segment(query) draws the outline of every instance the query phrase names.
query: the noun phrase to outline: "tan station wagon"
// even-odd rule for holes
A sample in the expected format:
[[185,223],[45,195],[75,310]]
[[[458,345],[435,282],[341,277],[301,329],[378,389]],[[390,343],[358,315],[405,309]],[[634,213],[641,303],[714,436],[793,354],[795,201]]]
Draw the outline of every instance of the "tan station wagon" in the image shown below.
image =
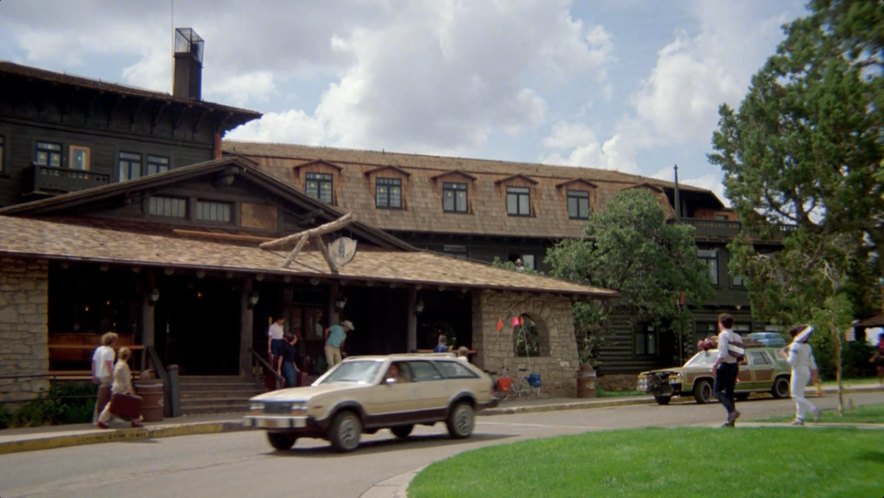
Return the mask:
[[261,394],[250,399],[249,412],[244,419],[247,426],[266,430],[269,443],[278,450],[289,450],[300,436],[327,439],[335,450],[345,452],[357,449],[362,433],[374,433],[380,429],[389,429],[397,438],[407,438],[416,424],[430,425],[444,421],[451,438],[467,438],[474,431],[476,411],[496,405],[491,378],[481,370],[452,354],[413,354],[349,357],[331,369],[309,386],[284,389]]
[[[698,352],[682,366],[639,373],[637,381],[637,390],[650,393],[660,405],[667,405],[673,396],[693,396],[697,403],[716,401],[712,392],[714,381],[711,370],[717,354],[717,348]],[[735,387],[735,396],[739,399],[744,399],[754,392],[770,393],[774,398],[784,398],[789,396],[790,366],[779,356],[777,348],[767,347],[746,347],[746,361],[739,366],[738,381]]]

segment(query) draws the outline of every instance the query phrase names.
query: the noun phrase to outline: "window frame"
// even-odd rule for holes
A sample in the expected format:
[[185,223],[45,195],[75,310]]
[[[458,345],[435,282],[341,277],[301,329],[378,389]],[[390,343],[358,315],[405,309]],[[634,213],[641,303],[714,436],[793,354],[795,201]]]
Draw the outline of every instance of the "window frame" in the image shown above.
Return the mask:
[[707,269],[712,285],[717,287],[720,283],[719,268],[719,264],[718,260],[719,252],[717,249],[708,249],[698,248],[697,256],[704,264]]
[[[469,187],[467,183],[463,182],[442,182],[442,210],[446,213],[452,213],[465,214],[469,213]],[[460,203],[461,197],[463,206],[460,208]],[[450,194],[450,204],[448,201]]]
[[[377,209],[386,209],[399,210],[403,209],[402,184],[402,179],[393,177],[376,177],[375,182],[375,204]],[[397,203],[393,204],[394,191],[398,191]],[[382,199],[385,201],[382,203]]]
[[[569,219],[578,219],[585,220],[589,218],[590,208],[590,196],[588,190],[568,189],[566,193],[566,203]],[[574,206],[576,212],[572,212],[572,201],[574,201]],[[584,211],[581,216],[581,207],[585,207]],[[585,206],[583,206],[581,201],[585,201]]]
[[[531,188],[522,186],[506,186],[506,209],[508,216],[521,217],[531,217],[531,201],[530,197],[531,193]],[[514,204],[515,211],[511,210],[511,204]],[[524,207],[527,212],[522,212]]]
[[[172,196],[158,195],[156,196],[150,196],[148,199],[147,214],[152,217],[157,217],[177,219],[188,219],[188,199],[186,198]],[[166,214],[159,212],[154,212],[153,209],[155,201],[164,203],[163,207],[167,206],[171,207],[172,202],[178,203],[179,201],[183,210],[180,216],[174,213],[172,209],[168,210],[171,214]],[[162,211],[167,211],[166,209],[162,209]]]
[[[328,204],[334,204],[334,175],[330,173],[314,172],[306,172],[305,174],[304,191],[307,196]],[[323,199],[323,186],[327,184],[328,186],[328,199]],[[312,191],[311,182],[315,182],[315,193]]]
[[[89,171],[91,168],[91,147],[80,145],[70,145],[68,152],[68,168],[80,171]],[[79,167],[81,160],[82,157],[82,167]]]
[[[42,140],[38,140],[35,142],[34,155],[33,161],[35,165],[49,167],[60,168],[64,167],[63,155],[64,149],[63,144],[56,142],[51,142]],[[40,162],[41,153],[46,154],[46,162]],[[58,164],[52,164],[51,158],[57,158]],[[44,146],[53,146],[56,148],[47,148]]]
[[[171,169],[171,162],[169,157],[155,154],[148,154],[146,158],[144,173],[144,176],[148,176],[168,171]],[[150,171],[155,167],[156,167],[156,171]]]
[[635,331],[633,345],[634,355],[644,357],[655,357],[659,355],[659,331],[652,325],[648,324]]
[[[194,205],[193,220],[199,222],[204,222],[222,224],[232,224],[235,222],[234,217],[234,202],[206,199],[196,199]],[[215,208],[223,208],[226,210],[226,218],[219,218],[215,216],[216,212]],[[203,216],[204,208],[210,208],[210,216]]]
[[[118,182],[131,181],[139,178],[142,176],[144,155],[140,153],[128,151],[119,151],[117,158],[117,176]],[[124,179],[123,172],[124,166],[128,170],[127,175]],[[132,177],[133,169],[137,167],[137,176]],[[137,162],[134,161],[137,155]],[[127,155],[131,157],[123,157]]]

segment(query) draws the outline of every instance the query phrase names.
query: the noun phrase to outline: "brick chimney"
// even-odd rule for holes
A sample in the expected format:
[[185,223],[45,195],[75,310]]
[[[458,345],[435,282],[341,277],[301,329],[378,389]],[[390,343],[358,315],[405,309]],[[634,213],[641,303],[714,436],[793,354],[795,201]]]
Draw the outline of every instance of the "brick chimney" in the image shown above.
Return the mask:
[[191,28],[176,28],[175,35],[174,69],[173,84],[173,96],[197,100],[201,100],[201,81],[204,44],[204,40]]

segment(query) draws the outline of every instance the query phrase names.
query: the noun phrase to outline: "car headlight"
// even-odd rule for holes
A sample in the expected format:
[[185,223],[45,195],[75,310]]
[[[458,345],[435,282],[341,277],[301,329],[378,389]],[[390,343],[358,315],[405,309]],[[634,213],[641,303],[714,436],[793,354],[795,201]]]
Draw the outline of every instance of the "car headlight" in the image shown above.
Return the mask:
[[292,403],[291,408],[291,415],[306,415],[307,413],[308,405],[306,401],[302,401],[300,402],[296,402]]
[[642,391],[646,391],[648,386],[648,382],[647,378],[643,376],[638,379],[637,386],[637,390]]
[[669,378],[669,383],[672,384],[681,384],[683,380],[683,376],[681,372],[671,374]]
[[264,409],[264,404],[260,402],[250,402],[249,405],[249,412],[254,413],[263,413]]

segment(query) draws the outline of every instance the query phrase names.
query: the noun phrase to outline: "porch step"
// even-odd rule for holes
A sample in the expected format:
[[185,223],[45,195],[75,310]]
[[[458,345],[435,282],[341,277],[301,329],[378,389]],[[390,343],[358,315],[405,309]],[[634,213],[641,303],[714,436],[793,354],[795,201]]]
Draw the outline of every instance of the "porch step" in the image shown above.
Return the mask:
[[248,406],[248,399],[265,391],[262,386],[258,386],[248,378],[236,376],[180,376],[180,393],[181,411],[183,415],[234,413],[240,413],[245,412]]

